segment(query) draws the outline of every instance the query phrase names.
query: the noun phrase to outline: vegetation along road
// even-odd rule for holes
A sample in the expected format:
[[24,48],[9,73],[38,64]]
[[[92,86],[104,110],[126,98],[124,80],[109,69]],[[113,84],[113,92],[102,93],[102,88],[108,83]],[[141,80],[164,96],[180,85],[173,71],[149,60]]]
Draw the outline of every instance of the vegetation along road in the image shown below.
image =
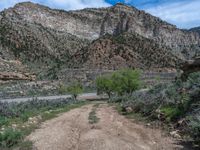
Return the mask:
[[[99,99],[104,98],[99,96],[95,93],[83,93],[85,94],[80,94],[78,98],[79,99],[89,99],[87,100],[92,99]],[[69,98],[72,96],[70,95],[58,95],[56,96],[51,96],[39,97],[35,97],[36,98],[39,100],[53,100],[63,98]],[[0,102],[24,102],[34,99],[34,97],[28,97],[27,98],[23,98],[7,99],[0,99]]]
[[111,106],[105,103],[92,103],[72,110],[66,113],[62,114],[56,118],[45,122],[37,130],[27,137],[27,141],[28,140],[32,141],[35,149],[42,150],[166,150],[181,149],[182,147],[177,144],[175,140],[171,138],[166,136],[158,129],[148,128],[143,125],[135,123],[121,115]]

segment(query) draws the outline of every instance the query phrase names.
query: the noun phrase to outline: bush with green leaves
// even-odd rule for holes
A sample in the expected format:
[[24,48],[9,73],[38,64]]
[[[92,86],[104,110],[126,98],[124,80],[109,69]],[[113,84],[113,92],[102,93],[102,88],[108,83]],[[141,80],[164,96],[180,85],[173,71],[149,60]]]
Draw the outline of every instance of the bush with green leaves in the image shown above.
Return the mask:
[[180,120],[186,119],[189,124],[184,126],[184,132],[192,137],[198,143],[200,143],[200,120],[199,116],[200,108],[200,72],[196,72],[191,74],[186,81],[182,81],[178,79],[175,82],[166,84],[159,84],[153,87],[148,91],[138,91],[134,92],[130,97],[129,95],[129,100],[122,103],[123,108],[131,107],[134,112],[139,113],[147,117],[155,119],[161,119],[162,121],[166,121],[166,123],[175,124]]
[[37,114],[41,108],[42,109],[48,110],[62,107],[66,105],[74,103],[72,99],[70,98],[67,99],[63,99],[49,100],[42,100],[34,99],[30,101],[22,102],[19,103],[15,102],[9,102],[11,103],[3,102],[5,103],[0,102],[0,128],[2,124],[3,125],[6,125],[8,122],[8,120],[6,119],[11,118],[18,117],[22,119],[28,118],[25,115],[25,114],[30,115],[35,113]]
[[109,99],[114,91],[114,88],[113,81],[111,77],[111,75],[103,75],[105,76],[101,76],[96,79],[96,83],[97,89],[98,94],[102,93],[106,93],[108,95]]
[[23,134],[21,131],[10,128],[9,128],[4,131],[5,132],[0,133],[0,149],[1,147],[4,148],[9,148],[17,144],[18,144],[18,142],[22,140],[24,135]]
[[60,85],[58,88],[58,93],[61,94],[67,94],[68,92],[67,88],[69,88],[65,85]]
[[78,82],[73,82],[72,84],[67,87],[67,92],[72,95],[72,97],[76,100],[78,95],[82,93],[83,93],[83,86]]
[[189,125],[189,132],[191,136],[194,140],[196,143],[196,144],[200,145],[200,110],[199,113],[198,113],[191,117]]
[[113,73],[112,76],[114,91],[117,92],[118,95],[126,95],[126,94],[130,95],[135,91],[139,89],[141,85],[140,75],[140,71],[138,70],[128,69],[124,69]]
[[109,97],[109,99],[110,99],[112,95],[116,95],[120,96],[127,95],[131,95],[133,92],[134,91],[139,89],[141,85],[140,74],[141,73],[137,70],[127,69],[122,69],[124,70],[117,71],[110,75],[106,75],[98,77],[96,80],[96,84],[98,92],[106,93]]

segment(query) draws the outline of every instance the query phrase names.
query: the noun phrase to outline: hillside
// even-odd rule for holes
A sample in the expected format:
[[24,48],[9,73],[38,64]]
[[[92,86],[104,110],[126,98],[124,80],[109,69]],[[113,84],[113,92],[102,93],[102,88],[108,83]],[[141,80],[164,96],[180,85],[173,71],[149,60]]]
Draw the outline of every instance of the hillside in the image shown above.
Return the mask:
[[176,56],[171,53],[171,49],[165,46],[161,46],[152,40],[143,37],[137,34],[124,33],[116,36],[107,35],[96,40],[92,43],[80,53],[76,53],[73,65],[77,61],[77,57],[81,63],[76,66],[80,66],[82,63],[82,68],[94,69],[96,68],[108,70],[114,70],[124,68],[139,68],[147,70],[152,70],[158,68],[176,68],[183,60]]
[[[106,69],[115,69],[124,67],[151,68],[175,68],[179,66],[180,62],[192,58],[195,54],[200,52],[200,35],[196,33],[178,29],[175,26],[163,21],[158,18],[132,7],[124,5],[119,3],[112,7],[95,9],[86,9],[74,11],[68,11],[51,9],[47,7],[29,2],[26,2],[18,4],[12,8],[6,9],[0,13],[0,43],[1,51],[0,55],[1,59],[15,61],[17,60],[21,62],[22,66],[26,67],[32,72],[42,78],[47,78],[56,72],[58,72],[64,68],[86,68],[91,67],[97,69],[105,68]],[[20,72],[15,66],[13,71],[7,68],[6,72]],[[122,36],[122,42],[117,38]]]
[[194,27],[196,28],[191,28],[190,31],[196,32],[200,34],[200,27]]

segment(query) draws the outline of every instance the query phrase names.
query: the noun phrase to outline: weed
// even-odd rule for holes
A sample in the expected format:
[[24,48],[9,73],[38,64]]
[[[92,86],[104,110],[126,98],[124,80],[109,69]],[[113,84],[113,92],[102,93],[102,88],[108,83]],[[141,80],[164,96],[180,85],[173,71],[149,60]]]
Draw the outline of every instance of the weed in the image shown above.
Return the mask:
[[92,111],[89,113],[89,117],[88,118],[90,124],[94,124],[99,122],[100,119],[96,116],[96,110],[99,106],[99,104],[95,104],[93,107]]
[[8,147],[9,148],[17,144],[18,144],[18,142],[22,140],[23,136],[23,133],[21,131],[10,128],[9,128],[4,131],[5,132],[0,133],[0,146],[4,148]]
[[161,112],[165,115],[166,121],[169,122],[173,121],[180,117],[183,113],[179,108],[171,106],[167,106],[162,108],[161,107]]

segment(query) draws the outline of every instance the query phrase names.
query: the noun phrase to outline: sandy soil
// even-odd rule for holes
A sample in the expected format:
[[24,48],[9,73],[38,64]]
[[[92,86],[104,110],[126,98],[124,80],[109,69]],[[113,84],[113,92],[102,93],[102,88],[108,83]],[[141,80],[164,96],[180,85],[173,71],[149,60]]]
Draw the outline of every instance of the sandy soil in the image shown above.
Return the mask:
[[97,108],[96,112],[97,117],[100,118],[99,122],[95,124],[89,124],[88,117],[94,105],[91,104],[75,109],[63,114],[56,118],[48,121],[42,124],[41,127],[31,134],[27,139],[32,141],[36,150],[168,150],[181,149],[182,147],[176,144],[175,140],[162,134],[161,130],[148,128],[140,124],[135,123],[118,114],[112,107],[106,104],[102,104]]

